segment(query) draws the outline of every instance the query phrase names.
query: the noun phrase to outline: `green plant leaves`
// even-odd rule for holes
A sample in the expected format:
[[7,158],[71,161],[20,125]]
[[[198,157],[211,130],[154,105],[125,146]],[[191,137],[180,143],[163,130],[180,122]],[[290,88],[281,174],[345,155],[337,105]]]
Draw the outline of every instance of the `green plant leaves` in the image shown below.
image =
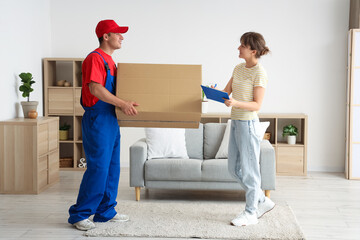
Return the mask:
[[289,135],[292,136],[296,136],[298,135],[298,131],[297,127],[291,124],[290,125],[284,126],[283,131],[283,135],[284,137]]
[[24,73],[19,74],[19,76],[21,79],[22,84],[19,88],[19,91],[23,92],[22,95],[25,99],[27,96],[28,100],[26,101],[29,101],[30,92],[33,92],[34,89],[30,86],[36,82],[32,80],[33,78],[31,73],[27,73],[23,72]]
[[65,123],[59,126],[59,130],[68,130],[72,127],[70,125],[65,122],[63,122]]
[[30,82],[33,78],[31,73],[27,73],[23,72],[24,73],[19,74],[19,76],[22,80],[24,82]]

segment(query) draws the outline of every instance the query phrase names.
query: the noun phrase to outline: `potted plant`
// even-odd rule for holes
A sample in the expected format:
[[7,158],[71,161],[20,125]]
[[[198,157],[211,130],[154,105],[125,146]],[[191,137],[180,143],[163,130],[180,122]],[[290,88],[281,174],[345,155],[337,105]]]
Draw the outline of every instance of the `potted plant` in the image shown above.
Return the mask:
[[208,101],[206,99],[204,91],[202,89],[202,113],[207,113],[208,109]]
[[295,144],[296,142],[296,136],[298,136],[298,131],[297,127],[291,124],[284,126],[283,131],[283,137],[287,136],[287,143],[290,144]]
[[65,122],[61,125],[60,124],[59,131],[59,140],[68,140],[69,132],[69,128],[70,130],[71,126]]
[[19,76],[21,79],[22,84],[19,88],[19,89],[22,93],[23,98],[27,98],[27,101],[21,101],[24,117],[27,118],[28,116],[28,112],[30,112],[32,110],[37,111],[38,101],[30,101],[30,93],[33,92],[32,84],[36,83],[35,82],[33,79],[32,74],[23,72],[24,73],[19,74]]

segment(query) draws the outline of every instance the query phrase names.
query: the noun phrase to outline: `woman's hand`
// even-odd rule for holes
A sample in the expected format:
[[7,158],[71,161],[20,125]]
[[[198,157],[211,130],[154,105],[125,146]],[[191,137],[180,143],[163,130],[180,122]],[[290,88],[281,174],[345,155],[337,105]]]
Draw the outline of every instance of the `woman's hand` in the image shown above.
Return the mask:
[[236,105],[236,104],[239,102],[231,97],[229,98],[231,99],[223,99],[226,101],[224,102],[227,107],[231,107]]
[[213,85],[210,85],[211,88],[219,90],[215,87],[217,87],[217,84]]

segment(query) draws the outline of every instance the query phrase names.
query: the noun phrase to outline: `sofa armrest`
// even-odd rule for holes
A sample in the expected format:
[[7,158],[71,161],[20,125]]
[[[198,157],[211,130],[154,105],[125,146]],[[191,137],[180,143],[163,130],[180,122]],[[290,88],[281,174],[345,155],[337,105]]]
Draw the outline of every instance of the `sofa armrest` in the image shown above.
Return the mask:
[[147,159],[147,146],[145,138],[143,138],[136,142],[132,145],[131,144],[129,153],[130,159],[130,187],[144,187],[144,166]]
[[267,140],[263,140],[261,141],[260,150],[260,161],[261,183],[261,188],[264,190],[275,190],[276,165],[275,155],[275,151],[273,147],[269,141]]

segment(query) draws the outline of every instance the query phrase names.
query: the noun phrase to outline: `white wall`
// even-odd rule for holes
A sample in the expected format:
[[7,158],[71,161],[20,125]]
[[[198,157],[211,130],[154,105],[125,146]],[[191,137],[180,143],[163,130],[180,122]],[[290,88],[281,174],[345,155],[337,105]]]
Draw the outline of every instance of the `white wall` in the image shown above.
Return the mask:
[[[344,171],[345,138],[345,96],[347,35],[349,11],[349,0],[305,0],[301,1],[287,0],[257,0],[251,1],[227,0],[110,0],[103,2],[92,0],[49,0],[51,21],[51,51],[44,51],[43,45],[38,42],[43,37],[48,40],[50,31],[41,31],[43,25],[48,26],[46,13],[37,14],[31,13],[21,17],[24,25],[29,24],[28,15],[43,22],[28,26],[24,29],[10,28],[9,33],[16,36],[14,41],[6,40],[6,56],[14,59],[10,64],[1,56],[1,66],[8,66],[6,76],[1,70],[1,82],[9,81],[3,90],[7,97],[0,96],[3,101],[2,105],[10,99],[13,106],[18,100],[14,86],[15,76],[19,71],[26,71],[25,66],[19,66],[18,62],[23,59],[34,68],[40,68],[42,53],[49,53],[49,57],[84,57],[98,45],[94,30],[98,21],[102,19],[114,19],[120,24],[131,26],[130,30],[124,36],[123,48],[113,54],[114,62],[148,63],[203,64],[203,83],[216,83],[223,88],[231,76],[234,66],[240,62],[237,49],[241,34],[247,31],[257,31],[263,34],[272,53],[261,60],[269,75],[269,83],[262,109],[262,113],[307,113],[309,118],[308,135],[308,171]],[[128,147],[137,139],[144,136],[143,129],[122,128],[122,166],[128,165]],[[37,0],[25,5],[37,13],[46,10],[46,1]],[[12,20],[15,15],[17,2],[26,3],[28,2],[16,0],[11,9],[6,2],[5,20]],[[214,112],[224,112],[229,110],[221,104],[211,103],[209,111]],[[32,36],[31,49],[22,45],[29,41],[23,32],[38,32],[39,35]],[[6,104],[7,117],[12,117],[14,107]],[[21,46],[21,54],[14,55],[10,49],[16,49]],[[33,56],[31,50],[36,51],[37,55]],[[29,71],[37,72],[30,67]]]
[[0,7],[1,11],[0,18],[0,24],[1,34],[0,43],[1,47],[0,62],[0,99],[1,107],[0,120],[10,119],[16,117],[22,117],[23,113],[19,102],[28,100],[22,97],[18,88],[21,82],[18,76],[21,72],[31,72],[36,83],[33,85],[34,91],[30,95],[30,100],[35,101],[39,101],[38,111],[40,116],[42,115],[43,104],[42,83],[42,58],[51,55],[50,10],[50,5],[48,0],[14,0],[12,1],[0,0]]

